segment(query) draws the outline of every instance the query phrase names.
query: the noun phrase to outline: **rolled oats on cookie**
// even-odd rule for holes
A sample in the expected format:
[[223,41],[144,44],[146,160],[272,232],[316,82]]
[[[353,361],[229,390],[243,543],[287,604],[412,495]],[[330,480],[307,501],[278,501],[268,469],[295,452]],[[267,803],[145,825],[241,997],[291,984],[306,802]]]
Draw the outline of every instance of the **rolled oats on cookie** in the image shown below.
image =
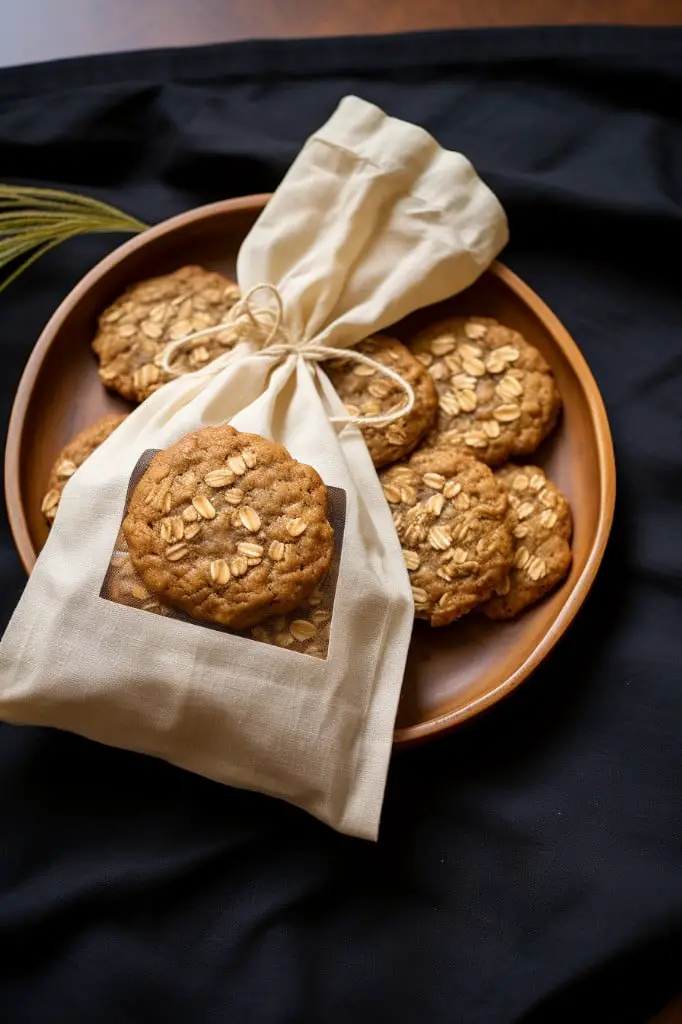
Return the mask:
[[100,444],[104,442],[128,414],[107,414],[78,433],[61,451],[52,468],[48,482],[48,488],[41,505],[43,515],[49,526],[53,523],[56,516],[63,489],[70,478]]
[[403,550],[404,561],[410,577],[416,617],[427,619],[433,627],[445,625],[465,614],[490,597],[506,577],[512,563],[513,545],[506,519],[508,504],[505,490],[487,466],[462,451],[423,450],[401,465],[388,468],[379,475]]
[[251,628],[250,633],[251,637],[261,642],[320,658],[326,658],[328,649],[333,605],[333,595],[325,586],[326,576],[304,602],[291,612],[270,618]]
[[154,457],[132,495],[123,527],[133,564],[149,590],[163,601],[182,609],[194,618],[215,621],[236,629],[252,626],[271,615],[284,614],[296,608],[312,592],[331,562],[334,535],[327,517],[327,489],[314,469],[293,459],[283,447],[254,434],[241,433],[226,425],[198,429]]
[[439,322],[421,331],[410,343],[411,352],[428,370],[435,382],[439,397],[438,424],[425,443],[430,447],[459,447],[490,465],[497,465],[514,456],[527,455],[534,451],[555,425],[561,408],[561,401],[552,372],[544,357],[517,332],[487,317],[454,317]]
[[569,570],[572,558],[570,544],[572,529],[572,518],[569,504],[562,492],[549,481],[542,470],[534,466],[519,466],[510,464],[497,471],[496,477],[507,489],[509,500],[509,523],[514,541],[514,564],[508,576],[497,590],[497,594],[482,606],[483,613],[491,619],[510,619],[539,600],[562,580]]
[[[375,335],[356,346],[357,351],[394,370],[412,386],[414,393],[414,404],[409,414],[387,425],[363,425],[361,429],[375,465],[380,467],[402,459],[414,449],[430,428],[435,425],[438,406],[438,395],[430,375],[404,344],[392,338],[384,335]],[[406,394],[399,384],[368,365],[352,360],[339,360],[325,367],[334,386],[352,416],[380,415],[403,407],[407,401]]]
[[125,541],[123,547],[115,551],[110,562],[105,588],[102,596],[117,603],[162,615],[168,615],[172,612],[168,606],[163,604],[148,591],[134,567]]
[[[142,401],[171,378],[159,365],[162,352],[168,343],[222,322],[241,296],[238,286],[220,273],[197,266],[185,266],[177,271],[132,285],[100,315],[98,330],[92,346],[99,359],[99,376],[106,387],[131,400]],[[185,373],[197,370],[225,352],[234,342],[234,334],[227,329],[202,339],[174,355],[173,368]]]

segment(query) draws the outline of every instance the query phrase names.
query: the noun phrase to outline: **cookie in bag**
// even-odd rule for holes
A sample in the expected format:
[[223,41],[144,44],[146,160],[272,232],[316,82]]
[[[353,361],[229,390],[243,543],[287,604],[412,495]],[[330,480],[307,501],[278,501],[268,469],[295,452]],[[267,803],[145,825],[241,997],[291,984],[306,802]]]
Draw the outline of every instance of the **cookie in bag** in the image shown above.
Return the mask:
[[180,608],[192,617],[240,629],[257,624],[265,618],[295,609],[313,590],[330,565],[333,552],[333,532],[327,516],[327,489],[314,468],[294,460],[284,447],[255,434],[242,433],[227,425],[199,429],[154,456],[132,495],[123,527],[133,564],[147,589],[163,602]]

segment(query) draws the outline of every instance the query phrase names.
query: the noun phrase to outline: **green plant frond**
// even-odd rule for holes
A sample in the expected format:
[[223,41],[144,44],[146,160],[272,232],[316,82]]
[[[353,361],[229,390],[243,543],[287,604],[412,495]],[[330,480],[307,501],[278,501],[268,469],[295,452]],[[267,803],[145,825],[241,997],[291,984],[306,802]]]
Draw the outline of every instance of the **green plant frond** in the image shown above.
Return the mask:
[[20,186],[12,186],[0,185],[0,207],[6,202],[15,207],[23,206],[69,213],[80,211],[102,217],[111,218],[118,223],[125,224],[140,231],[146,229],[147,225],[112,206],[94,198],[78,194],[49,189]]
[[0,241],[0,267],[4,266],[25,253],[45,242],[58,241],[64,241],[78,233],[71,230],[57,233],[53,231],[45,232],[32,232]]
[[41,256],[57,245],[78,235],[111,232],[136,233],[146,230],[147,225],[110,205],[90,197],[58,190],[0,184],[0,270],[28,253],[27,257],[5,278],[0,277],[0,292]]

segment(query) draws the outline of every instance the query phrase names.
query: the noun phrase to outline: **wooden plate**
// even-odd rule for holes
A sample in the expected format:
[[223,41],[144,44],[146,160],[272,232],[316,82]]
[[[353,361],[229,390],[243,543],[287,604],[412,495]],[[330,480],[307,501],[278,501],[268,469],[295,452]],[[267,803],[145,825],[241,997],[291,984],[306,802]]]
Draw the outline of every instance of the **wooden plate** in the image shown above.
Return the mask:
[[[495,624],[473,614],[449,627],[435,630],[419,622],[415,626],[395,734],[396,744],[410,743],[447,730],[501,699],[534,670],[566,630],[585,598],[601,562],[611,525],[615,498],[615,464],[608,422],[596,383],[571,337],[543,302],[508,269],[497,262],[470,290],[440,306],[420,311],[394,329],[397,335],[452,312],[493,316],[522,333],[551,363],[565,404],[559,427],[534,458],[570,498],[575,522],[573,567],[565,584],[514,622]],[[173,270],[186,263],[199,263],[234,276],[237,250],[268,197],[253,196],[218,203],[182,214],[128,241],[94,268],[68,296],[46,326],[28,362],[18,390],[11,417],[6,454],[6,492],[10,523],[19,555],[29,573],[48,532],[39,510],[51,466],[60,448],[79,430],[107,411],[125,409],[125,403],[108,394],[100,384],[90,346],[99,312],[133,282]]]

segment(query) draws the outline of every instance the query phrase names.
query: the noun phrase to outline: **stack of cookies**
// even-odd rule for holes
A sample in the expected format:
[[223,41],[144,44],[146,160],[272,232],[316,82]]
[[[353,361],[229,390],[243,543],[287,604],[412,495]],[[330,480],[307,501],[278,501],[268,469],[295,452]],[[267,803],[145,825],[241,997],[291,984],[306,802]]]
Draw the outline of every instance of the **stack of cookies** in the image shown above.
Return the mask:
[[[517,332],[487,317],[455,317],[435,323],[403,342],[380,334],[361,342],[357,350],[409,381],[415,397],[411,411],[388,425],[361,427],[390,506],[412,586],[416,616],[440,627],[476,609],[492,619],[513,618],[560,582],[570,567],[571,514],[567,500],[538,467],[526,463],[557,422],[562,403],[550,368],[541,354]],[[192,433],[152,460],[132,496],[109,576],[109,597],[162,614],[182,614],[249,632],[257,640],[325,656],[333,593],[325,581],[333,550],[333,531],[328,521],[326,488],[313,469],[298,463],[281,447],[254,435],[241,435],[227,426]],[[161,357],[168,342],[222,323],[240,296],[236,285],[218,273],[191,266],[132,286],[101,315],[94,345],[103,384],[126,399],[140,402],[168,380]],[[325,366],[351,417],[398,412],[407,400],[401,385],[369,364],[341,358]],[[59,454],[42,507],[48,524],[54,520],[64,484],[91,452],[114,430],[124,415],[109,415],[81,433]],[[179,372],[196,370],[229,349],[235,335],[226,327],[178,353],[174,361]]]
[[[562,404],[550,367],[542,355],[517,332],[487,317],[454,317],[435,323],[403,343],[379,335],[358,346],[360,351],[393,368],[411,384],[416,398],[409,414],[386,428],[362,427],[392,512],[412,586],[416,616],[435,626],[446,625],[476,608],[492,619],[512,618],[541,598],[564,578],[571,564],[571,514],[567,500],[539,468],[507,461],[531,456],[556,425]],[[367,365],[343,361],[332,366],[329,374],[350,415],[369,415],[399,409],[406,399],[400,387]]]

